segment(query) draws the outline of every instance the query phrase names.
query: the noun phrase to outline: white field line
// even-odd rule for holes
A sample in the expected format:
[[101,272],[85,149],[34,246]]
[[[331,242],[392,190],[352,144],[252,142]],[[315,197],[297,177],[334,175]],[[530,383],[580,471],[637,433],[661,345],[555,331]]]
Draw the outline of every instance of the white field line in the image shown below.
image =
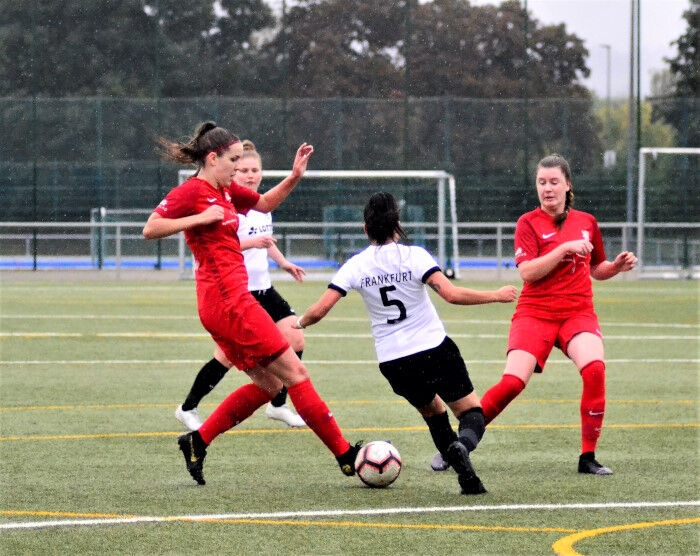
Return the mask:
[[[160,339],[180,339],[184,338],[201,339],[209,339],[210,337],[207,333],[183,332],[112,332],[98,333],[62,332],[0,332],[0,338],[62,338],[66,337],[75,338],[137,338]],[[666,341],[671,340],[692,341],[696,342],[700,339],[699,335],[676,335],[659,334],[655,335],[603,335],[606,340]],[[350,334],[345,332],[340,334],[307,332],[307,338],[334,339],[348,338],[353,339],[372,339],[371,334],[367,333]],[[470,334],[447,332],[451,338],[478,339],[503,339],[505,334]]]
[[[125,359],[123,360],[0,360],[0,365],[126,365],[144,365],[148,364],[169,365],[185,365],[202,364],[202,359],[168,359],[164,360],[146,359]],[[641,362],[652,364],[661,363],[694,364],[700,363],[700,359],[682,359],[678,358],[666,359],[650,359],[643,357],[636,359],[606,359],[606,364],[632,364],[637,365]],[[314,360],[305,358],[304,363],[311,366],[318,365],[377,365],[377,361],[373,359],[367,360]],[[468,365],[504,364],[504,359],[469,359]],[[553,359],[548,361],[546,365],[572,365],[568,359]]]
[[[132,321],[141,320],[146,321],[155,320],[198,321],[196,314],[186,316],[178,315],[119,315],[79,314],[58,315],[44,314],[2,314],[0,319],[56,320],[127,320]],[[615,327],[688,329],[700,329],[700,324],[664,323],[613,322],[604,321],[604,328]],[[462,319],[443,319],[443,323],[460,325],[464,324],[497,325],[510,326],[510,320]],[[325,317],[324,322],[348,323],[367,322],[367,317]]]
[[[194,281],[191,280],[187,282],[174,280],[172,283],[161,285],[152,285],[140,283],[136,286],[125,284],[121,285],[112,283],[97,284],[84,281],[77,285],[63,284],[57,282],[46,284],[27,282],[23,283],[6,281],[2,286],[7,290],[27,290],[31,292],[40,291],[52,291],[65,290],[70,291],[78,289],[82,292],[124,291],[132,293],[136,290],[140,293],[148,291],[162,291],[169,292],[183,290],[191,292],[193,296],[195,292]],[[689,295],[689,287],[685,286],[656,288],[652,286],[648,287],[635,285],[633,291],[635,295],[648,293],[655,294],[682,294]],[[624,281],[620,281],[616,284],[611,282],[606,286],[606,292],[594,287],[594,293],[601,298],[617,298],[616,294],[626,297],[630,296],[625,290],[630,287]],[[322,279],[317,281],[329,281],[335,272],[331,271],[322,274]],[[287,274],[283,272],[273,276],[273,280],[281,278],[287,278]],[[487,281],[488,283],[501,281]]]
[[51,528],[74,526],[87,526],[144,523],[182,521],[194,522],[199,521],[206,522],[214,520],[265,520],[307,518],[317,518],[411,514],[426,514],[468,512],[539,511],[591,510],[589,509],[604,510],[662,508],[674,508],[700,506],[700,500],[690,501],[641,502],[572,504],[529,504],[466,506],[377,508],[350,510],[316,510],[289,512],[247,513],[164,516],[130,516],[122,518],[97,518],[0,523],[0,530]]

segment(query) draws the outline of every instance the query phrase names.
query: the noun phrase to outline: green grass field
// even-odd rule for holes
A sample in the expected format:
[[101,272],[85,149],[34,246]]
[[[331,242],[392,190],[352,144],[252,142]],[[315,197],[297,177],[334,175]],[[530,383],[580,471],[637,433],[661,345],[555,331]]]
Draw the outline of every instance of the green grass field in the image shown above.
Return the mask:
[[[0,449],[2,469],[0,492],[0,551],[4,554],[485,554],[697,554],[700,549],[700,518],[698,429],[699,339],[697,282],[616,280],[595,284],[597,307],[605,335],[608,373],[608,410],[597,457],[616,472],[610,478],[578,475],[580,378],[574,367],[557,351],[543,375],[536,375],[521,396],[491,425],[472,460],[489,493],[474,497],[461,496],[454,472],[433,473],[427,464],[435,451],[423,420],[408,404],[394,395],[378,371],[365,313],[358,294],[349,295],[323,323],[308,330],[304,357],[315,384],[350,440],[390,439],[403,455],[404,467],[398,480],[388,489],[372,490],[341,474],[331,455],[309,430],[291,430],[260,412],[211,444],[205,467],[206,486],[198,487],[187,473],[175,440],[182,430],[172,415],[202,363],[211,357],[212,345],[196,318],[194,287],[191,281],[52,281],[24,280],[16,273],[0,285]],[[511,305],[456,307],[435,301],[451,336],[458,343],[480,394],[501,377]],[[278,283],[277,288],[300,312],[325,289],[325,282]],[[233,369],[200,407],[205,416],[245,377]],[[467,285],[484,290],[498,284],[477,282]]]

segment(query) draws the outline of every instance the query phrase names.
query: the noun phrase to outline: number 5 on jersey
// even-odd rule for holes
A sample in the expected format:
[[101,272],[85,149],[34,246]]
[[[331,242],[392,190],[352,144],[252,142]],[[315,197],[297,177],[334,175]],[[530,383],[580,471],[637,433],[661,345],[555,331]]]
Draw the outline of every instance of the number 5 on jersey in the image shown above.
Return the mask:
[[396,286],[393,285],[389,286],[384,286],[379,289],[383,305],[388,307],[392,305],[396,306],[399,311],[399,318],[387,319],[387,324],[395,324],[403,320],[407,317],[405,305],[401,301],[397,299],[390,299],[387,294],[387,292],[396,290]]

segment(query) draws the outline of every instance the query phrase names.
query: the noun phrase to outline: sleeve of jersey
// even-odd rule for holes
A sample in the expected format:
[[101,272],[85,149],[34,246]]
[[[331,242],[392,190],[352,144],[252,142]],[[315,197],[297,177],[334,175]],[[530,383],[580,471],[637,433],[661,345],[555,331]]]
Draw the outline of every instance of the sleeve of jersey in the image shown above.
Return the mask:
[[426,283],[429,277],[436,272],[440,272],[440,269],[439,265],[431,254],[423,248],[419,246],[412,246],[411,249],[413,264],[413,268],[417,274],[421,276],[421,282]]
[[523,216],[517,221],[514,237],[514,244],[515,252],[514,254],[516,267],[522,262],[536,257],[538,253],[537,237],[531,224]]
[[194,205],[197,195],[193,182],[187,181],[182,184],[172,189],[160,203],[154,212],[165,218],[175,219],[191,215],[195,213],[195,209]]
[[596,266],[606,260],[606,255],[601,231],[595,218],[592,218],[592,233],[591,242],[593,245],[593,250],[591,254],[590,266]]
[[337,291],[341,296],[345,297],[350,290],[353,289],[353,277],[354,273],[349,262],[353,260],[351,259],[341,266],[328,285],[328,288]]
[[229,188],[229,194],[231,198],[231,201],[238,213],[245,214],[256,205],[259,200],[261,195],[257,192],[232,182]]

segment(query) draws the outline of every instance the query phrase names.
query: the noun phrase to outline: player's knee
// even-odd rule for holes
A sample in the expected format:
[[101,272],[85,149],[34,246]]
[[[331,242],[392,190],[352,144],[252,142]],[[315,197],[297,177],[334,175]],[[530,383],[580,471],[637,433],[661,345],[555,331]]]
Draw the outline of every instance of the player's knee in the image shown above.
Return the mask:
[[306,380],[310,378],[310,376],[307,369],[301,361],[298,361],[298,363],[296,362],[288,369],[290,378],[293,384],[301,382]]
[[604,385],[606,368],[604,362],[600,360],[595,360],[582,367],[580,371],[581,376],[585,384],[598,385]]
[[583,382],[583,386],[582,403],[588,407],[600,410],[605,406],[605,366],[602,361],[597,360],[588,364],[581,369],[581,375]]
[[303,335],[299,334],[298,337],[293,338],[290,344],[293,350],[298,354],[304,351],[305,347],[305,341]]

